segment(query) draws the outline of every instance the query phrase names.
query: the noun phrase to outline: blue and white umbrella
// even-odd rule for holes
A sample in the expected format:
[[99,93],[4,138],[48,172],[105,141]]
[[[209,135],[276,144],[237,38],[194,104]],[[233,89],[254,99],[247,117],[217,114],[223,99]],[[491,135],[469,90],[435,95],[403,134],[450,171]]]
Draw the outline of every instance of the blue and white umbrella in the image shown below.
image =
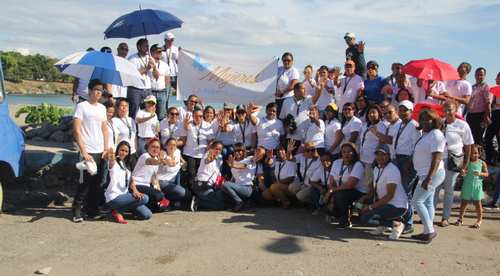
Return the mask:
[[91,51],[89,52],[83,51],[75,53],[64,58],[57,62],[54,66],[62,73],[86,80],[98,79],[107,84],[113,84],[121,86],[130,86],[141,87],[144,85],[140,74],[135,65],[129,61],[121,57],[115,56],[110,53],[105,53],[97,51]]

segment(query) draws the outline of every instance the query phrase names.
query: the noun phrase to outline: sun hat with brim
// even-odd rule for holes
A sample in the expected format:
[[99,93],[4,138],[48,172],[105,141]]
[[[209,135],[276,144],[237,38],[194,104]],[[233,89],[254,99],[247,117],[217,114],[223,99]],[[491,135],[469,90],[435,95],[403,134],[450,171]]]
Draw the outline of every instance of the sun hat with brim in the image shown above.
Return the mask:
[[156,104],[157,103],[156,98],[155,96],[151,95],[148,96],[144,99],[144,103],[152,103]]

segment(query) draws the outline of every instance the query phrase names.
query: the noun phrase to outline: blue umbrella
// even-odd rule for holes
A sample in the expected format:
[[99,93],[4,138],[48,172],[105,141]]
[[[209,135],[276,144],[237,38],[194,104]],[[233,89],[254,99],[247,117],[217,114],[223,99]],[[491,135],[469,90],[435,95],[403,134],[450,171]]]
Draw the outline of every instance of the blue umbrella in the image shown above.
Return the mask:
[[108,53],[104,53],[97,51],[92,51],[88,52],[78,52],[66,57],[55,64],[55,67],[65,74],[71,75],[86,80],[99,79],[105,83],[123,86],[132,86],[141,87],[143,84],[142,77],[134,64],[123,58]]
[[180,28],[183,23],[183,21],[168,12],[158,10],[146,9],[141,9],[121,16],[112,23],[104,32],[106,38],[129,38],[127,39],[154,34],[159,34],[171,29]]

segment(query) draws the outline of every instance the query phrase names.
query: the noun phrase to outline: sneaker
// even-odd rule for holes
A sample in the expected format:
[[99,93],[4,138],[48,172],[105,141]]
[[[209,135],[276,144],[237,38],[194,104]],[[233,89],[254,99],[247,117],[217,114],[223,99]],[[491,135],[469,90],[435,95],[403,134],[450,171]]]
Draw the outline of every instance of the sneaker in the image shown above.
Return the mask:
[[390,240],[398,240],[404,229],[404,224],[401,223],[399,226],[396,226],[392,228],[392,231],[389,237]]
[[339,224],[338,228],[341,229],[351,229],[352,227],[352,223],[350,222],[347,222]]
[[79,208],[74,208],[73,211],[73,222],[78,223],[80,223],[84,221],[84,220],[81,214],[81,209]]
[[372,235],[382,235],[388,228],[389,227],[381,226],[377,226],[375,229],[369,232]]
[[408,228],[406,225],[402,233],[402,234],[406,234],[404,235],[414,233],[414,229],[413,226],[409,226]]
[[245,203],[241,202],[239,204],[238,202],[232,210],[234,212],[238,212],[243,208],[244,204]]
[[196,196],[192,196],[191,200],[190,207],[191,212],[196,212],[197,210],[197,201]]
[[325,222],[328,224],[334,224],[336,222],[336,218],[335,217],[330,215],[326,215],[325,218]]

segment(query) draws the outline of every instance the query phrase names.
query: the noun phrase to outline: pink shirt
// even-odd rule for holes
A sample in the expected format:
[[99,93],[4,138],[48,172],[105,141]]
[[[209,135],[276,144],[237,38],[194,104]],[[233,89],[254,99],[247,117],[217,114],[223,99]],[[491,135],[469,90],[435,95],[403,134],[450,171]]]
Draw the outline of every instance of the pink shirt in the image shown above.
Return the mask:
[[484,84],[474,84],[472,87],[472,94],[467,108],[469,113],[477,113],[486,112],[488,108],[488,105],[491,105],[492,100],[492,96],[489,92],[489,88],[487,84],[483,83]]

